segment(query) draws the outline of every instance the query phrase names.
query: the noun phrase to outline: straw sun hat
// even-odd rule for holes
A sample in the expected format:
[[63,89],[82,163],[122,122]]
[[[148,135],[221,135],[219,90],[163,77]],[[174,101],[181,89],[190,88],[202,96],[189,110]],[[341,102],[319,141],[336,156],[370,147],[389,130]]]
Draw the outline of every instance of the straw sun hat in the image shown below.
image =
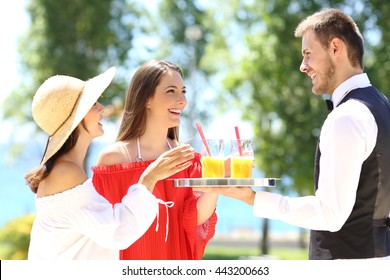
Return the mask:
[[111,82],[114,77],[116,70],[114,66],[103,73],[95,77],[85,81],[70,76],[58,75],[48,78],[38,89],[33,99],[32,106],[32,115],[35,121],[42,130],[49,134],[49,137],[45,151],[41,161],[41,166],[56,153],[64,144],[70,135],[83,119],[91,108]]

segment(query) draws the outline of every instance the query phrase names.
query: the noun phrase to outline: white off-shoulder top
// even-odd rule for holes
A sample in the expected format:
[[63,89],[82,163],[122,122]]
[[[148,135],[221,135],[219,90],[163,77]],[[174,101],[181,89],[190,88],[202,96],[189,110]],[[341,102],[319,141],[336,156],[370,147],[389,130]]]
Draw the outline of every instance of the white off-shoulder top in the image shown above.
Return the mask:
[[28,260],[41,259],[54,259],[69,260],[73,259],[110,260],[119,259],[119,250],[127,248],[145,233],[156,217],[158,209],[158,202],[154,195],[150,193],[144,185],[138,184],[132,185],[120,203],[113,205],[96,192],[91,180],[89,179],[82,184],[61,193],[36,199],[36,215],[31,232],[31,237],[28,255]]

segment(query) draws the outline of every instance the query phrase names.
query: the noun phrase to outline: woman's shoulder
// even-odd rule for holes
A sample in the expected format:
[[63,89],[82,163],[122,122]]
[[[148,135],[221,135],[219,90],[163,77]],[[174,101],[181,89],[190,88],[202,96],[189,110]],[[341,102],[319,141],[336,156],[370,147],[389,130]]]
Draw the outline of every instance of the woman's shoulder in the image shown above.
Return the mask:
[[99,154],[96,164],[97,165],[106,165],[108,166],[120,164],[125,162],[128,161],[128,157],[125,151],[126,147],[124,142],[115,142],[111,144],[110,144],[103,148]]
[[38,190],[38,196],[46,196],[55,194],[60,193],[73,188],[84,183],[87,179],[87,176],[84,171],[83,168],[74,163],[67,161],[58,161],[53,167],[48,177],[44,179],[41,183]]

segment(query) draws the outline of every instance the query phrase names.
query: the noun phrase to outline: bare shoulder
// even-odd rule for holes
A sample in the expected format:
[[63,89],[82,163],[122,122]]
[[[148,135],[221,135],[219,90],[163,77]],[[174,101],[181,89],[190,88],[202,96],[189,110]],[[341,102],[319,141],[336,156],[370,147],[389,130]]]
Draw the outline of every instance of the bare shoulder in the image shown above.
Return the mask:
[[115,165],[129,161],[128,160],[127,153],[126,155],[124,146],[122,142],[116,142],[114,143],[109,145],[103,148],[99,155],[97,160],[96,165],[106,165],[108,166]]
[[60,161],[55,164],[52,170],[49,175],[41,184],[38,191],[41,192],[38,196],[44,196],[51,195],[65,191],[73,188],[83,183],[87,180],[87,176],[84,171],[83,168],[71,162],[64,161]]

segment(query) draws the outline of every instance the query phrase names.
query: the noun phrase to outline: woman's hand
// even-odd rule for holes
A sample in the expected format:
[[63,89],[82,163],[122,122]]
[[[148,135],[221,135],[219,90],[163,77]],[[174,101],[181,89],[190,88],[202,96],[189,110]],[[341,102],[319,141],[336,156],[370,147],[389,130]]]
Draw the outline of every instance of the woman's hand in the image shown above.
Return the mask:
[[172,149],[162,154],[152,163],[147,167],[139,179],[139,183],[144,185],[152,192],[157,181],[164,179],[176,173],[189,167],[192,163],[191,159],[195,158],[194,157],[195,151],[190,145],[183,145]]

